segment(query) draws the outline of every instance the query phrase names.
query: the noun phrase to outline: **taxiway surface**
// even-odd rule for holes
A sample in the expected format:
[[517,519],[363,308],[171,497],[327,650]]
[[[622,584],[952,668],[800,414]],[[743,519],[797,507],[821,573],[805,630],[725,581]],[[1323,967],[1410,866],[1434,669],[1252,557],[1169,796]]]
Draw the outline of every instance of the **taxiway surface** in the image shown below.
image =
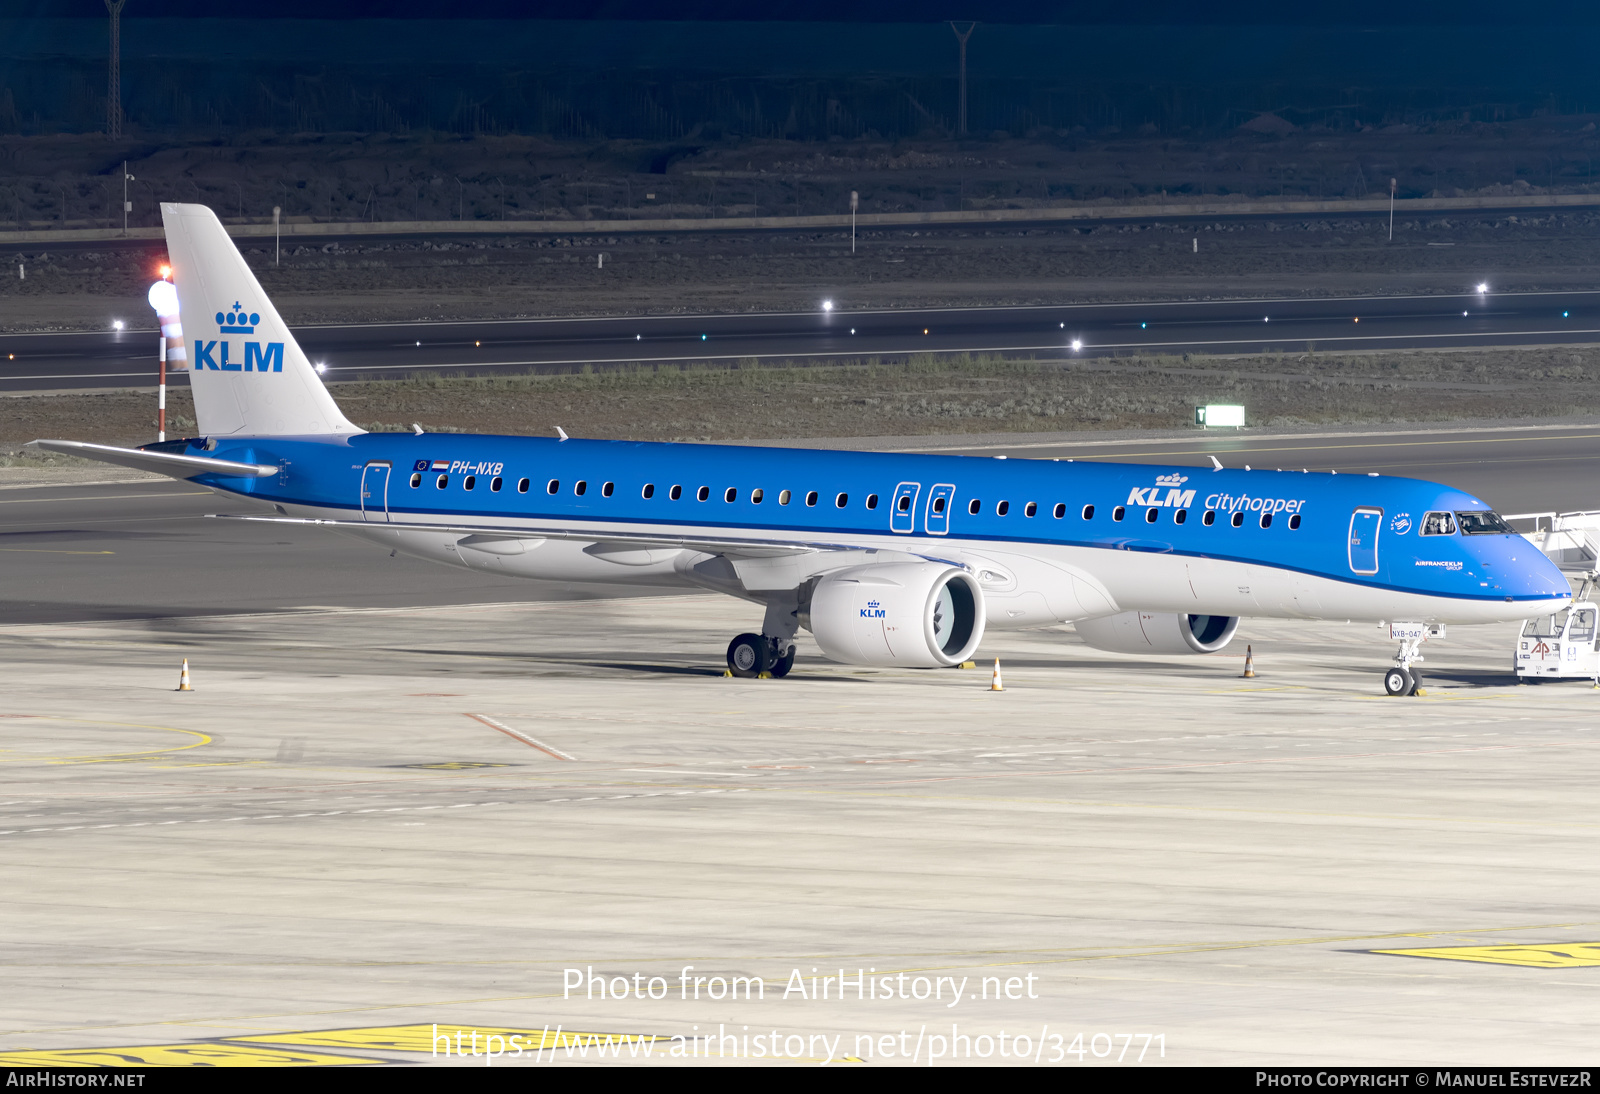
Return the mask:
[[[1211,353],[1568,344],[1600,341],[1600,293],[1594,292],[1166,302],[854,312],[818,310],[806,313],[561,319],[304,327],[294,332],[308,356],[332,380],[404,377],[420,372],[470,374],[570,370],[586,365],[787,359],[896,358],[922,352],[1000,353],[1048,358],[1134,353]],[[154,385],[155,334],[152,330],[0,335],[0,391],[15,392]]]
[[[904,672],[829,665],[806,640],[794,674],[782,682],[723,679],[720,644],[747,623],[748,607],[724,598],[687,597],[0,627],[9,678],[0,733],[0,869],[4,870],[0,1063],[485,1063],[431,1054],[437,1030],[516,1032],[549,1063],[593,1063],[599,1052],[566,1053],[554,1033],[661,1037],[651,1062],[692,1047],[698,1059],[901,1062],[1150,1064],[1585,1064],[1593,1054],[1600,873],[1590,850],[1600,819],[1592,789],[1597,701],[1585,682],[1514,688],[1506,671],[1511,628],[1458,629],[1428,652],[1426,698],[1385,699],[1377,683],[1386,645],[1374,627],[1248,622],[1224,656],[1143,660],[1089,651],[1066,628],[993,636],[983,651],[1003,659],[1006,691],[989,692],[989,671]],[[586,997],[590,976],[661,997]],[[820,980],[864,970],[875,998]],[[727,998],[733,977],[760,978],[760,998]],[[195,692],[173,692],[180,657],[193,665]],[[1257,678],[1239,679],[1244,642],[1253,643]]]

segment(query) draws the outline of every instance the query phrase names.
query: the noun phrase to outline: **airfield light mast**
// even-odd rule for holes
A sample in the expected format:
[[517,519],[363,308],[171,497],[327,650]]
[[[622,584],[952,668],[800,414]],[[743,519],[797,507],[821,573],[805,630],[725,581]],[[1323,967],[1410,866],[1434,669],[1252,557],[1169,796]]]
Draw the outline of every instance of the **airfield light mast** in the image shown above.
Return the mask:
[[959,43],[959,88],[958,133],[964,136],[967,132],[967,76],[966,71],[967,43],[977,25],[976,21],[968,21],[965,31],[958,29],[956,21],[951,21],[950,25]]
[[122,113],[120,71],[120,14],[127,0],[103,0],[110,17],[110,42],[108,80],[107,129],[108,136],[114,140],[120,139],[122,132]]

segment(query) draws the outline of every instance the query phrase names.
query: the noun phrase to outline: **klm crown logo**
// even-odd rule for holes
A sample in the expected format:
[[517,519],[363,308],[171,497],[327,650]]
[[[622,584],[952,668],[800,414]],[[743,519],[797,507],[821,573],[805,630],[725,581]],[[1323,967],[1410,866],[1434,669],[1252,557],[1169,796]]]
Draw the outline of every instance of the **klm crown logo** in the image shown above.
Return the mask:
[[1187,476],[1176,473],[1167,475],[1158,476],[1155,481],[1157,486],[1170,486],[1174,487],[1179,486],[1187,481]]
[[[201,338],[194,343],[193,371],[198,372],[209,370],[235,372],[282,373],[286,342],[267,342],[245,341],[240,344],[231,344],[227,338],[212,340]],[[259,313],[247,312],[240,301],[236,301],[229,311],[214,313],[221,334],[254,334],[261,318]],[[241,348],[243,352],[242,362],[233,352]]]
[[255,332],[255,327],[260,321],[260,313],[246,313],[243,309],[241,303],[236,301],[230,312],[218,312],[215,317],[222,333],[230,333],[251,334]]

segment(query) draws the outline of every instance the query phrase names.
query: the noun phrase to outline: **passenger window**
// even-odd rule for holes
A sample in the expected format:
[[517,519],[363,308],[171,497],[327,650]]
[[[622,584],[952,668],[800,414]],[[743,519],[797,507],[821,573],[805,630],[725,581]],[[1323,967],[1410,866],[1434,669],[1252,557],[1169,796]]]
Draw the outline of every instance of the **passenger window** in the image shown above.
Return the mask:
[[1145,518],[1148,523],[1152,524],[1156,523],[1159,515],[1159,509],[1152,507],[1147,509]]
[[1121,506],[1116,506],[1112,512],[1112,520],[1118,522],[1122,521],[1125,515],[1125,507]]
[[1095,507],[1091,504],[1083,506],[1082,515],[1082,519],[1087,521],[1093,519],[1095,512]]
[[1231,521],[1232,526],[1236,528],[1242,527],[1244,519],[1244,515],[1242,511],[1237,511],[1232,514]]
[[578,480],[574,486],[574,492],[577,497],[586,494],[587,484],[585,480]]
[[997,505],[996,511],[998,515],[1003,517],[1009,513],[1009,501],[1002,500]]
[[410,479],[410,485],[412,488],[416,488],[420,487],[422,477],[420,473],[413,473]]
[[865,503],[865,507],[869,510],[875,510],[879,500],[877,494],[869,494]]
[[1214,525],[1216,514],[1214,510],[1208,510],[1203,514],[1202,521],[1203,525],[1208,527]]
[[518,483],[518,487],[517,488],[519,493],[526,494],[530,488],[530,480],[527,478],[521,478]]
[[911,496],[907,494],[903,494],[898,498],[897,505],[897,509],[901,512],[909,512],[911,501]]
[[678,484],[674,484],[669,490],[669,500],[679,500],[682,495],[682,487]]
[[809,491],[806,496],[805,503],[808,507],[816,505],[819,496],[817,491]]
[[981,501],[978,499],[972,499],[969,504],[969,514],[976,515],[981,511]]
[[558,493],[560,488],[560,481],[557,479],[550,479],[547,484],[547,494],[554,495]]
[[737,497],[737,488],[730,487],[725,490],[725,502],[732,503],[736,501]]
[[836,507],[841,509],[846,507],[848,503],[848,493],[840,492],[836,498]]
[[601,491],[602,496],[608,498],[613,496],[615,483],[608,481],[603,484]]
[[1264,529],[1271,527],[1273,518],[1271,513],[1262,513],[1260,520],[1260,527]]
[[1291,530],[1298,530],[1301,524],[1301,514],[1294,514],[1290,516],[1288,525]]
[[791,502],[791,491],[787,489],[780,491],[779,500],[779,505],[786,506]]
[[447,474],[442,474],[437,477],[436,487],[441,490],[446,488],[449,480]]
[[708,500],[710,492],[708,486],[701,486],[696,493],[697,500],[703,502]]
[[491,479],[490,488],[492,492],[500,492],[503,485],[503,480],[501,476],[496,476]]
[[465,490],[470,491],[475,488],[476,476],[470,475],[463,480],[463,486]]
[[654,484],[648,483],[642,487],[642,497],[645,499],[649,499],[653,498],[654,490],[655,489]]
[[1174,523],[1180,525],[1186,523],[1187,511],[1183,509],[1177,509],[1174,514]]
[[1034,517],[1037,512],[1037,503],[1029,501],[1025,506],[1024,513],[1026,517]]
[[946,508],[946,498],[942,495],[934,497],[932,511],[936,514],[943,514]]
[[1425,536],[1453,535],[1456,531],[1456,524],[1453,514],[1449,512],[1427,512],[1423,519],[1420,535]]
[[1064,503],[1057,503],[1053,510],[1053,515],[1055,519],[1060,519],[1064,518],[1066,507]]
[[756,488],[751,491],[750,500],[751,504],[759,504],[763,501],[764,493],[761,488]]

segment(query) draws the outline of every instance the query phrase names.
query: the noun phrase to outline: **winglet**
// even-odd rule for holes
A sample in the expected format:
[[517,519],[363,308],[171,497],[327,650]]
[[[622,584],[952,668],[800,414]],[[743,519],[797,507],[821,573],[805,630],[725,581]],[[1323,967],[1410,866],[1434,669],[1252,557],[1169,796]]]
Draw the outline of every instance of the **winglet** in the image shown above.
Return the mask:
[[1213,454],[1207,457],[1210,459],[1213,466],[1213,470],[1222,470],[1223,466]]
[[558,433],[560,441],[565,441],[569,439],[568,435],[560,425],[556,426],[556,432]]

